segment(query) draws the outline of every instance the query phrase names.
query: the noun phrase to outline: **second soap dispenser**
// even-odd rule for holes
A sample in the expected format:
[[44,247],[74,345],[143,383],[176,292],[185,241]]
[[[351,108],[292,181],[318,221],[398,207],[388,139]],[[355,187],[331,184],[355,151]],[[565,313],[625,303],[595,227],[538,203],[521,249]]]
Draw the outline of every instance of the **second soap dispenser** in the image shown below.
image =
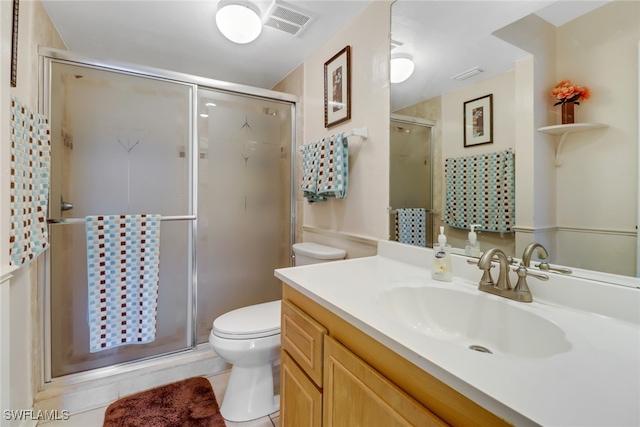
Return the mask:
[[479,258],[481,254],[480,249],[480,244],[477,238],[477,234],[474,229],[482,225],[476,224],[471,224],[470,227],[470,231],[468,234],[468,239],[466,243],[465,250],[465,255],[468,256],[475,257]]

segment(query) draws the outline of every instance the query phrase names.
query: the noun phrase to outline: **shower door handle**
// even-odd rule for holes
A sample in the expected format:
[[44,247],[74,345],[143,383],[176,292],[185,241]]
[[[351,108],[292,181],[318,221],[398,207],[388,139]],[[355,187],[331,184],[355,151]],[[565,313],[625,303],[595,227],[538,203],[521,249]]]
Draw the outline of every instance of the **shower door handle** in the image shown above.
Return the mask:
[[61,203],[60,207],[61,211],[68,211],[73,209],[73,204],[69,202],[65,202],[63,199],[62,194],[61,197]]

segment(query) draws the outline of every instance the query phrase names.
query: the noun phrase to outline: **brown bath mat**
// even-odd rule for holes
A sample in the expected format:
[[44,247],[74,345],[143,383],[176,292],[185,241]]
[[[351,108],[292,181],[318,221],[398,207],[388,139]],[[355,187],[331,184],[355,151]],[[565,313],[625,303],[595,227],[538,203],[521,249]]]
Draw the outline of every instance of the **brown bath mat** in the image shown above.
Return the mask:
[[103,427],[225,427],[225,423],[222,417],[210,383],[205,377],[194,377],[122,398],[111,404],[106,410]]

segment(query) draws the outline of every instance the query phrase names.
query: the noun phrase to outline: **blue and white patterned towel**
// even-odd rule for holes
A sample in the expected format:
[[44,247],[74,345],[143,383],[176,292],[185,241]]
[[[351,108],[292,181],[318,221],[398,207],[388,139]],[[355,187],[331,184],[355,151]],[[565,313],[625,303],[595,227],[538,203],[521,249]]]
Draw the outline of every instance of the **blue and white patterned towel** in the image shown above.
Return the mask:
[[303,161],[303,174],[301,187],[303,191],[303,196],[311,203],[327,200],[327,198],[338,198],[343,199],[347,196],[348,180],[348,141],[343,132],[316,142],[301,146]]
[[318,186],[317,193],[322,196],[344,199],[347,195],[348,181],[348,141],[343,132],[326,138],[321,145],[318,178]]
[[402,208],[396,210],[396,241],[403,243],[419,246],[426,247],[426,209],[420,208]]
[[86,235],[88,278],[88,320],[90,332],[90,352],[96,352],[123,345],[148,343],[155,339],[159,270],[160,215],[144,215],[86,216]]
[[484,224],[479,230],[498,232],[511,232],[515,221],[515,188],[514,155],[512,148],[504,151],[458,158],[449,158],[445,160],[446,200],[444,223],[452,227],[468,229],[471,224]]
[[301,186],[303,193],[303,197],[307,198],[309,203],[325,200],[325,197],[319,196],[317,191],[318,189],[318,176],[319,168],[320,148],[323,141],[318,141],[301,146],[303,160],[302,164],[303,170],[302,182]]
[[11,264],[17,266],[25,265],[32,261],[49,246],[47,225],[46,221],[48,204],[51,160],[50,155],[50,132],[48,119],[44,116],[32,112],[13,97],[11,101],[10,121],[11,127],[10,131],[11,149],[9,186],[10,212],[9,252]]

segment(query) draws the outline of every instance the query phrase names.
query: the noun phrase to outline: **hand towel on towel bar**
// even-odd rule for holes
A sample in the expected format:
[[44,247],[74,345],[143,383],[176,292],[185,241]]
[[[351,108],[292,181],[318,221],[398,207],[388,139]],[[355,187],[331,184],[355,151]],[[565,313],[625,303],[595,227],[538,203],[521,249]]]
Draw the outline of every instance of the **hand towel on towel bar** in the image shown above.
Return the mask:
[[304,197],[311,203],[323,201],[329,198],[345,198],[347,194],[348,182],[348,141],[343,132],[319,141],[302,146],[303,168],[302,188]]
[[396,241],[402,243],[425,247],[426,247],[426,209],[420,208],[402,208],[396,210],[396,218],[395,222],[396,228]]
[[123,345],[148,343],[155,340],[159,269],[160,215],[143,215],[86,216],[86,234],[88,278],[88,318],[90,333],[90,352],[96,352]]
[[458,228],[468,228],[472,224],[483,224],[478,230],[497,232],[511,232],[515,219],[515,188],[514,155],[512,148],[504,151],[457,158],[446,158],[445,163],[446,201],[444,223],[450,226]]
[[303,171],[302,182],[301,187],[303,191],[303,197],[307,198],[308,202],[312,203],[325,200],[325,197],[319,196],[317,192],[318,186],[318,173],[319,169],[320,147],[323,141],[318,141],[301,146],[303,162],[302,161]]
[[317,192],[320,196],[344,199],[347,195],[348,181],[348,141],[343,132],[324,139],[320,151],[320,157],[318,175],[318,185]]

